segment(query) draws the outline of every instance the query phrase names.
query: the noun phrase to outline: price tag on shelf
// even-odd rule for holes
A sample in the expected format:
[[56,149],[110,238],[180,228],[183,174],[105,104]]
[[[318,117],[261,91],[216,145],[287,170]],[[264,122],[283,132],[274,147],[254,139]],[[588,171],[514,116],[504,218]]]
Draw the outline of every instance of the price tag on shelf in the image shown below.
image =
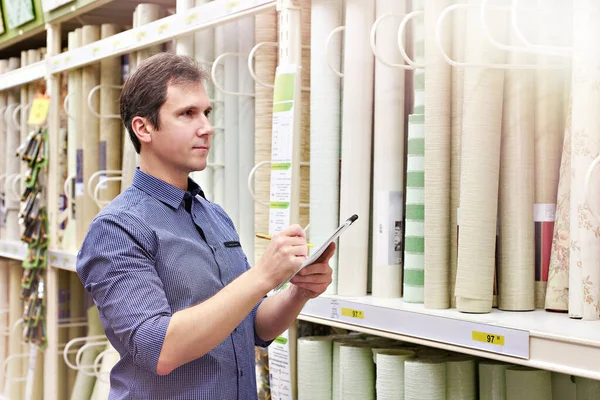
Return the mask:
[[483,343],[486,343],[499,346],[505,346],[505,337],[501,335],[490,333],[478,331],[472,331],[472,340]]
[[28,120],[28,124],[33,125],[42,125],[46,121],[48,114],[50,102],[50,97],[46,95],[36,94],[34,98]]
[[348,308],[342,308],[341,310],[341,314],[346,317],[360,319],[364,319],[364,311]]

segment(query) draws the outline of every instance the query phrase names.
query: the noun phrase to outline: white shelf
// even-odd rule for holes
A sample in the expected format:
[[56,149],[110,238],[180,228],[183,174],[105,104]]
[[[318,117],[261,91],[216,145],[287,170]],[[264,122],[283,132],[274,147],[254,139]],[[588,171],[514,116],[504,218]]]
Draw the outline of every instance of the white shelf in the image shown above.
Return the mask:
[[0,91],[4,90],[34,81],[40,79],[45,78],[47,62],[44,60],[4,73],[0,75]]
[[22,242],[11,241],[5,240],[0,240],[0,257],[23,261],[27,255],[27,246]]
[[74,50],[65,52],[51,58],[49,65],[50,73],[57,73],[89,64],[105,58],[121,55],[126,53],[171,40],[177,37],[191,33],[198,30],[227,22],[271,8],[275,8],[277,0],[217,0],[181,13],[177,13],[137,28],[131,29]]
[[[487,358],[600,380],[600,322],[575,320],[569,319],[566,314],[551,313],[541,310],[530,312],[506,312],[495,310],[489,314],[463,314],[454,309],[448,310],[426,310],[423,305],[404,303],[402,299],[350,298],[335,296],[322,296],[307,303],[299,319],[359,331]],[[487,343],[487,334],[503,336],[504,345]],[[484,342],[473,340],[473,331],[482,333]]]
[[[22,242],[9,241],[5,240],[0,240],[0,257],[13,259],[21,261],[27,256],[27,245]],[[76,254],[74,254],[62,251],[55,251],[51,250],[49,253],[49,265],[52,267],[71,271],[75,271],[76,259]]]

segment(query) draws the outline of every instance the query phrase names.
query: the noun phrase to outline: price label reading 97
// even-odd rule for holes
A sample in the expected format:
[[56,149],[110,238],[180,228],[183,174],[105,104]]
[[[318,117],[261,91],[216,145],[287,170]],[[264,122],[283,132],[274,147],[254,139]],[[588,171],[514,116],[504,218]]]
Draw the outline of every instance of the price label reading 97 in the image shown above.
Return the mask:
[[353,309],[347,308],[342,308],[341,313],[343,316],[353,318],[360,319],[364,319],[364,312],[360,310]]
[[486,343],[500,346],[504,346],[505,340],[504,336],[485,332],[472,331],[472,340],[484,343]]

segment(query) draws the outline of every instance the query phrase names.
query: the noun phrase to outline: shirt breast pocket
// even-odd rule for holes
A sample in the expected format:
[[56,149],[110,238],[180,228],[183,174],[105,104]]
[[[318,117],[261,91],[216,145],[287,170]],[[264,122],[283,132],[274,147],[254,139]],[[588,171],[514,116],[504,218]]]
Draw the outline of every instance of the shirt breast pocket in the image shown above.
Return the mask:
[[223,250],[228,260],[228,263],[231,267],[234,278],[245,272],[249,267],[248,261],[241,244],[238,240],[228,240],[223,242],[224,250]]

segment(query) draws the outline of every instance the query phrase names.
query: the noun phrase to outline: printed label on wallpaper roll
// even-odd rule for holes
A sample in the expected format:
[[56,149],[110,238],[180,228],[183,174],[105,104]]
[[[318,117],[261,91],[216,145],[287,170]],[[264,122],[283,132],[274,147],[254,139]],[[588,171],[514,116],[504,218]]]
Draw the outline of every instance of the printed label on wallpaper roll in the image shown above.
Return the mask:
[[534,222],[555,222],[556,208],[556,204],[534,204]]
[[290,205],[292,198],[292,178],[293,170],[292,166],[294,135],[294,102],[296,79],[296,66],[291,66],[294,68],[288,69],[278,68],[274,86],[272,130],[271,171],[270,191],[269,234],[275,234],[290,225],[291,212]]
[[289,333],[286,331],[276,339],[268,348],[269,364],[269,375],[271,391],[271,400],[292,400],[292,387],[290,361]]
[[75,191],[75,197],[83,196],[84,194],[83,168],[83,149],[76,149],[76,168]]
[[[107,168],[107,145],[106,141],[101,141],[99,145],[99,169],[102,170],[106,170]],[[107,175],[104,173],[99,176],[100,189],[105,189],[107,185],[106,181]]]
[[376,261],[378,265],[400,265],[403,246],[402,240],[403,236],[403,196],[401,191],[378,191],[376,197],[376,207],[375,211],[376,217],[376,230],[375,234],[377,235]]

